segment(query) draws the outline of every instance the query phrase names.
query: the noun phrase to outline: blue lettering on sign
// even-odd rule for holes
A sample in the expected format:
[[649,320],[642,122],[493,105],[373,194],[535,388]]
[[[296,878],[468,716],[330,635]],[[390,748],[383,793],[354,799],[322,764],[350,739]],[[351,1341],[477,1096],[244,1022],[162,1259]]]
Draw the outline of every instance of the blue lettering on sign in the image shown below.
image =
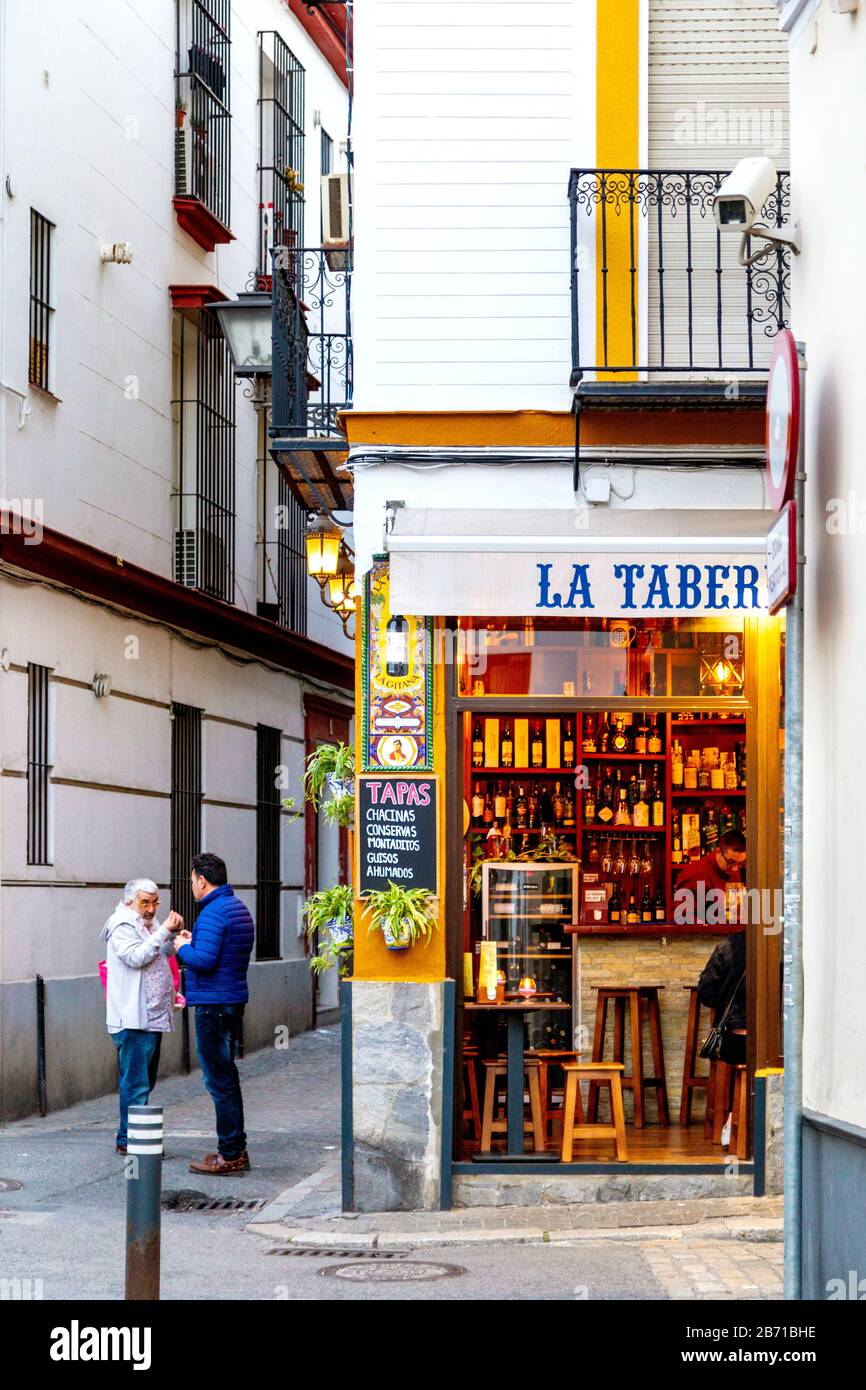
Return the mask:
[[[760,610],[758,589],[760,574],[755,564],[740,565],[679,563],[675,565],[652,563],[648,568],[644,563],[615,563],[612,568],[613,576],[622,584],[621,612],[638,610],[665,613],[680,613],[698,610]],[[537,609],[594,611],[596,606],[592,598],[590,563],[573,563],[569,591],[566,596],[553,587],[553,563],[537,563],[538,579]],[[676,569],[675,582],[671,573]]]

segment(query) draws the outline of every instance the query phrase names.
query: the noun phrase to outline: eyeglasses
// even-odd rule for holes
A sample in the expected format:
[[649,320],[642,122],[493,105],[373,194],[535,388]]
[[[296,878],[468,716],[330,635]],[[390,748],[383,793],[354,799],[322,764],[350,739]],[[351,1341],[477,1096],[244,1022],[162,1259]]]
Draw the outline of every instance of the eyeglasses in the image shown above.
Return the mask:
[[737,854],[735,858],[730,855],[722,848],[719,852],[722,858],[727,865],[732,868],[737,868],[741,867],[745,864],[747,856]]

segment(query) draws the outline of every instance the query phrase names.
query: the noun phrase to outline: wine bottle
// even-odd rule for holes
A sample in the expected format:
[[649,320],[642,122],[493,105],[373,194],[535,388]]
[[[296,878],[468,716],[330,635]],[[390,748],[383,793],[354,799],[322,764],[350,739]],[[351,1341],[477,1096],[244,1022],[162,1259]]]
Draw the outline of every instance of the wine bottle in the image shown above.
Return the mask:
[[494,800],[494,814],[496,819],[500,821],[505,821],[507,807],[504,783],[499,782],[497,788]]
[[501,743],[501,767],[508,769],[512,768],[514,763],[514,746],[512,732],[510,722],[506,720],[504,726],[504,730]]
[[563,767],[573,767],[575,760],[575,746],[574,733],[572,721],[569,718],[565,723],[564,733],[562,743]]
[[654,908],[654,915],[656,923],[664,923],[666,912],[664,895],[660,883],[655,897]]
[[642,923],[650,923],[653,919],[653,902],[650,894],[649,885],[647,884],[642,898],[640,915]]
[[477,825],[483,824],[484,802],[484,798],[480,782],[476,783],[474,789],[472,800],[472,816],[473,822]]
[[482,767],[484,762],[484,743],[481,723],[479,719],[476,719],[473,726],[472,735],[472,763],[473,767]]
[[564,803],[561,791],[561,784],[557,781],[555,784],[555,791],[552,799],[553,819],[555,825],[560,826],[563,820],[564,808]]
[[591,783],[585,791],[583,801],[583,821],[590,824],[595,821],[597,813],[597,795],[595,789]]
[[527,824],[528,808],[523,786],[518,787],[518,794],[515,809],[516,824],[518,828],[526,828]]
[[673,789],[682,789],[684,777],[684,765],[683,760],[682,747],[678,739],[674,741],[671,768],[671,778]]
[[544,744],[540,722],[534,725],[531,746],[531,754],[530,761],[532,767],[541,768],[544,764]]
[[608,903],[608,914],[609,922],[617,924],[621,922],[621,895],[619,885],[615,882]]
[[613,784],[611,778],[611,770],[608,766],[605,770],[605,776],[601,786],[601,793],[596,814],[598,820],[606,824],[612,821],[614,816],[613,797]]
[[651,797],[651,824],[655,827],[663,827],[664,823],[664,801],[661,789],[656,781],[654,785]]
[[483,820],[484,824],[491,825],[494,820],[494,809],[492,799],[488,790],[485,796],[483,816]]
[[636,924],[639,920],[639,914],[634,893],[632,892],[629,896],[628,909],[627,907],[626,920],[627,924]]
[[409,673],[409,623],[404,616],[395,613],[389,620],[386,626],[385,645],[385,667],[387,675],[391,677],[406,677]]
[[565,828],[575,827],[575,809],[574,798],[570,786],[567,785],[563,800],[563,816],[562,823]]

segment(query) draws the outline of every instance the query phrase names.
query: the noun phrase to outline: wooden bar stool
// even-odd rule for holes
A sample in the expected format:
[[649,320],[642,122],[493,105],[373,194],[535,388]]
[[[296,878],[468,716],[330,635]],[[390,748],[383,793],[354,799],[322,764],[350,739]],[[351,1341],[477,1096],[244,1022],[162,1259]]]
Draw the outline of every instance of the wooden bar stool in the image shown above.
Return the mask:
[[721,1134],[727,1115],[731,1109],[732,1088],[734,1076],[732,1066],[722,1061],[712,1061],[710,1065],[707,1092],[707,1108],[704,1126],[704,1136],[717,1144],[721,1142]]
[[734,1069],[734,1078],[732,1108],[732,1123],[729,1153],[733,1153],[739,1159],[746,1159],[748,1155],[747,1138],[748,1133],[747,1118],[747,1110],[749,1094],[748,1070],[745,1064],[737,1064]]
[[481,1117],[477,1073],[478,1048],[473,1045],[463,1045],[464,1106],[462,1116],[464,1126],[469,1125],[471,1137],[476,1140],[481,1139]]
[[[627,1161],[627,1151],[622,1090],[624,1064],[620,1062],[567,1062],[562,1065],[566,1077],[561,1155],[562,1163],[571,1163],[574,1139],[611,1138],[615,1140],[615,1154],[617,1161]],[[600,1086],[609,1084],[610,1090],[612,1123],[608,1125],[584,1121],[575,1117],[581,1108],[580,1083],[582,1079],[588,1080],[591,1088]]]
[[[504,1097],[501,1097],[500,1113],[496,1115],[498,1091],[504,1090],[507,1080],[507,1063],[504,1058],[484,1059],[485,1081],[480,1152],[491,1153],[493,1134],[507,1134],[507,1120],[504,1114]],[[543,1152],[545,1148],[544,1128],[541,1103],[539,1075],[540,1068],[537,1060],[526,1058],[524,1075],[529,1095],[531,1119],[524,1122],[524,1131],[532,1133],[535,1152]]]
[[[555,1088],[551,1083],[551,1068],[562,1067],[565,1062],[575,1062],[580,1054],[572,1050],[540,1049],[532,1052],[531,1057],[539,1062],[539,1076],[542,1116],[545,1138],[555,1139],[554,1129],[562,1120],[565,1088]],[[578,1090],[577,1113],[580,1122],[584,1119],[579,1091]],[[556,1106],[552,1103],[558,1094],[563,1103]]]
[[[598,1062],[605,1061],[604,1053],[608,1006],[613,1009],[613,1062],[623,1062],[626,1010],[627,1006],[632,1060],[632,1073],[621,1078],[622,1087],[632,1090],[634,1110],[634,1124],[636,1128],[644,1127],[644,1089],[655,1089],[658,1112],[658,1123],[663,1126],[670,1124],[658,996],[661,985],[615,987],[595,986],[598,996],[592,1060]],[[651,1077],[643,1074],[643,1024],[648,1026],[654,1073]],[[591,1081],[589,1085],[588,1108],[589,1121],[596,1122],[598,1111],[598,1085]]]
[[[684,985],[682,988],[690,991],[679,1121],[680,1127],[687,1127],[691,1124],[693,1093],[696,1090],[708,1091],[709,1076],[697,1070],[699,1059],[699,1051],[703,1038],[701,1026],[701,1007],[697,985]],[[708,1107],[710,1102],[707,1096]]]

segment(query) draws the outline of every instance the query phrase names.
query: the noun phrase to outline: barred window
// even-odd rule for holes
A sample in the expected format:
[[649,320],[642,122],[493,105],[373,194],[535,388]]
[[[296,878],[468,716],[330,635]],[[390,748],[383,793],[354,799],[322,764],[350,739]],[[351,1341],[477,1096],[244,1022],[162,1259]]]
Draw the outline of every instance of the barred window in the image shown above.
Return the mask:
[[259,516],[258,613],[290,630],[304,635],[307,631],[308,605],[308,582],[306,568],[305,539],[307,511],[291,490],[283,470],[275,465],[268,450],[268,415],[263,411],[260,418],[259,455],[258,462]]
[[51,865],[53,861],[53,843],[51,771],[53,756],[53,726],[51,700],[50,668],[32,663],[28,665],[27,783],[27,863],[33,865]]
[[45,390],[49,390],[49,379],[52,317],[54,310],[51,300],[52,289],[51,256],[54,224],[31,207],[29,369],[28,382]]
[[230,0],[177,0],[177,15],[175,192],[198,199],[226,229],[230,226],[231,150],[230,67]]
[[207,309],[175,312],[173,399],[175,502],[174,575],[176,582],[230,602],[234,602],[235,516],[235,378],[230,355],[216,319]]
[[195,906],[190,881],[191,857],[201,851],[201,812],[203,796],[202,775],[202,742],[201,709],[174,702],[171,708],[171,905],[184,919],[185,925],[191,927]]
[[276,31],[260,31],[259,36],[259,199],[261,214],[259,274],[270,274],[270,251],[276,247],[297,247],[303,245],[305,140],[304,130],[305,70]]
[[276,784],[281,758],[281,730],[258,724],[256,733],[257,745],[257,800],[256,833],[257,883],[256,912],[256,959],[277,959],[280,954],[280,892],[281,884],[280,863],[281,793]]

